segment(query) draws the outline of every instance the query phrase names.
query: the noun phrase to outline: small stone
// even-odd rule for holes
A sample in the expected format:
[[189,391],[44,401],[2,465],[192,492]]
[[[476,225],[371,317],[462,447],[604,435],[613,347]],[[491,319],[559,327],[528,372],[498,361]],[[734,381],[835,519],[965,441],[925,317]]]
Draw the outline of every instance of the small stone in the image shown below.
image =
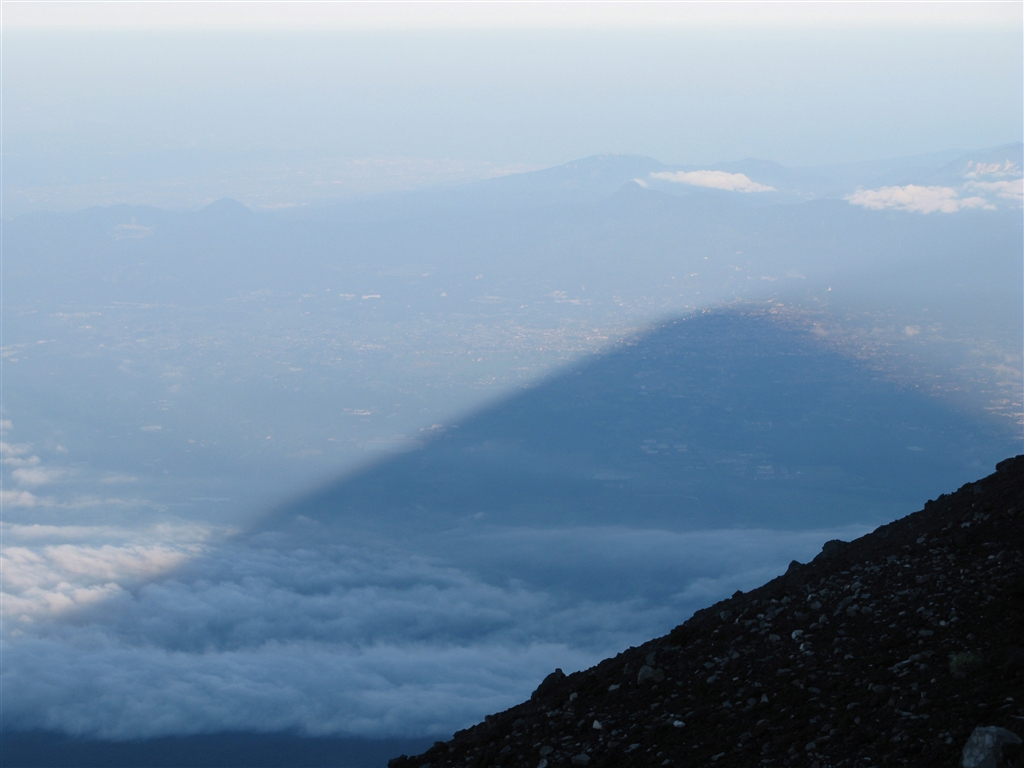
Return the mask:
[[539,762],[537,766],[537,768],[548,768],[549,764],[548,760],[542,758]]
[[602,730],[603,726],[601,722],[595,719],[593,722],[592,727],[593,730]]
[[1009,730],[996,726],[984,727],[979,726],[975,728],[964,747],[962,753],[961,768],[998,768],[1004,764],[1004,747],[1022,744],[1021,738]]
[[554,748],[549,745],[545,745],[540,748],[539,753],[541,757],[546,757],[554,752]]
[[571,765],[580,765],[585,766],[589,764],[591,760],[590,756],[585,753],[579,753],[581,754],[574,755],[571,759]]
[[725,756],[725,752],[721,752],[711,757],[712,762],[716,762],[720,759]]
[[574,692],[570,694],[569,699],[570,702],[575,700],[578,697],[578,693]]
[[620,684],[613,684],[608,687],[609,692],[617,690],[620,688]]
[[804,630],[798,630],[794,630],[791,634],[791,638],[794,640],[797,640],[804,635]]
[[781,640],[780,636],[776,634],[769,634],[768,639],[772,642],[777,642]]
[[918,631],[919,637],[929,637],[934,635],[934,631],[927,629],[923,629]]
[[676,720],[671,724],[676,728],[682,728],[685,726],[685,722],[681,720]]

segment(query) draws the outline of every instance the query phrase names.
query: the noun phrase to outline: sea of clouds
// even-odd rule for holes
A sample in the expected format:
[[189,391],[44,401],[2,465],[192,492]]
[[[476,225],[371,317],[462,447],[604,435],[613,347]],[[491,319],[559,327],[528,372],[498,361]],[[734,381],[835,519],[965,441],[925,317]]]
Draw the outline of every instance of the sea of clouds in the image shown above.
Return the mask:
[[237,730],[368,737],[447,735],[525,698],[552,669],[577,670],[667,631],[698,609],[741,589],[750,589],[784,570],[791,558],[810,559],[828,538],[857,536],[863,529],[803,531],[719,530],[685,533],[623,528],[532,529],[496,528],[449,532],[418,543],[349,539],[342,529],[303,522],[251,535],[189,523],[134,529],[79,526],[4,525],[4,696],[6,729],[51,729],[79,735],[118,739]]

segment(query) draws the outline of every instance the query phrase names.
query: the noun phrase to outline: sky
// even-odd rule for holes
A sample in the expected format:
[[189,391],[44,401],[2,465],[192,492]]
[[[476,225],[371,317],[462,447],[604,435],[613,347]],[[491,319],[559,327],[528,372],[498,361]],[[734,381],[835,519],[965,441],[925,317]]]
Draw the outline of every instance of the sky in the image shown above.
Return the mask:
[[643,154],[668,163],[709,163],[755,157],[796,167],[1004,145],[1023,133],[1021,11],[1019,3],[921,4],[394,3],[5,3],[3,61],[5,181],[8,189],[48,189],[50,203],[70,207],[122,198],[193,206],[221,192],[263,186],[278,205],[297,195],[345,196],[478,178],[558,164],[604,152]]

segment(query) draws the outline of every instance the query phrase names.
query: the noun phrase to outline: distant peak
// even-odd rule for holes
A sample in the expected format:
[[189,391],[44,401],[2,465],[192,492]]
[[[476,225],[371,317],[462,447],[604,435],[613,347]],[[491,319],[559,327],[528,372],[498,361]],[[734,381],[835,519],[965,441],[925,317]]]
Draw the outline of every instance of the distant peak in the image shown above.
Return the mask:
[[247,215],[253,215],[251,209],[234,199],[225,197],[208,204],[200,209],[200,213]]

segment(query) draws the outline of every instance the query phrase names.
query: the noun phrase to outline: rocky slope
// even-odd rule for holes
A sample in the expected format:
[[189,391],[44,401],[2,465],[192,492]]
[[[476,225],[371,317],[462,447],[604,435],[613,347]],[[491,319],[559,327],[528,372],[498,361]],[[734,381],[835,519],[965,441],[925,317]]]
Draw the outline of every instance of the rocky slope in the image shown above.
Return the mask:
[[[786,574],[749,593],[741,593],[700,612],[665,636],[628,650],[587,670],[567,676],[557,671],[544,680],[528,701],[498,714],[415,757],[398,757],[389,768],[516,766],[744,766],[959,766],[963,747],[976,726],[999,726],[1024,735],[1024,455],[1001,462],[994,474],[926,504],[924,509],[851,542],[830,541],[810,564],[792,563]],[[1007,765],[1023,762],[1008,751]]]

